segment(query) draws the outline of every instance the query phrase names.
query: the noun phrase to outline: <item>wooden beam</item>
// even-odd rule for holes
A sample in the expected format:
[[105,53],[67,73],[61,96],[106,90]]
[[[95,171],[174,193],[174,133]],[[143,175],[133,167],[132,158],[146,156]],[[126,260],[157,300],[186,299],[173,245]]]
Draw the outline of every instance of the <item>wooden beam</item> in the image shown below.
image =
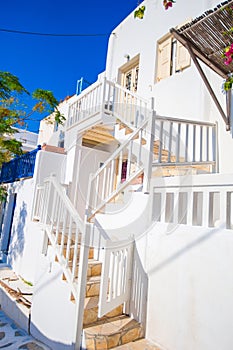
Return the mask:
[[192,48],[189,48],[189,52],[198,71],[208,90],[214,102],[226,125],[227,132],[230,128],[229,123],[229,119],[226,115],[221,106],[207,78],[195,55],[192,50]]
[[228,132],[230,129],[229,114],[224,112],[211,86],[203,70],[198,61],[197,57],[209,67],[224,78],[228,78],[225,74],[217,65],[213,65],[201,52],[197,50],[190,40],[186,38],[181,34],[179,34],[174,28],[169,31],[174,35],[174,37],[178,40],[186,47],[189,52],[192,59],[197,69],[213,100],[226,125],[226,128]]
[[193,42],[180,33],[174,28],[173,28],[169,30],[171,31],[170,32],[182,45],[186,47],[189,52],[191,48],[194,55],[197,57],[204,63],[213,70],[224,79],[227,79],[228,75],[221,69],[221,66],[210,60],[193,44]]

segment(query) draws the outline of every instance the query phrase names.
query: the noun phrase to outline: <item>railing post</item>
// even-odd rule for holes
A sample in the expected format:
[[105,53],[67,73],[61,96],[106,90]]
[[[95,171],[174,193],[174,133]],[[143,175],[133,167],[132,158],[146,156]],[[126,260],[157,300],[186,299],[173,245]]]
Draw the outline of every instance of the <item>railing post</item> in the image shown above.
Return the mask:
[[[48,221],[49,215],[49,210],[52,200],[51,196],[52,188],[52,182],[49,178],[48,185],[48,190],[46,194],[46,188],[45,186],[44,196],[44,198],[46,195],[47,201],[45,201],[45,198],[44,199],[44,200],[46,203],[46,205],[43,211],[42,218],[42,222],[44,225],[49,224],[49,219]],[[51,174],[50,179],[55,178],[56,175],[55,174]]]
[[219,171],[219,152],[218,135],[218,124],[216,121],[214,128],[213,126],[212,137],[212,144],[213,160],[215,163],[215,165],[213,171],[214,173],[218,173]]
[[82,235],[82,239],[80,251],[80,257],[79,261],[80,261],[78,276],[78,281],[76,309],[76,329],[75,346],[75,350],[80,350],[81,346],[82,339],[83,321],[84,305],[86,288],[87,274],[88,263],[88,259],[90,240],[90,236],[92,225],[86,221],[85,223],[84,234]]
[[143,189],[144,193],[148,192],[149,190],[149,186],[152,172],[153,154],[154,143],[155,131],[155,126],[156,112],[152,109],[152,114],[150,119],[148,123],[147,132],[148,130],[148,136],[147,140],[146,149],[147,152],[144,158],[144,170]]
[[104,77],[104,79],[102,87],[103,91],[102,89],[102,111],[104,114],[105,108],[105,102],[106,88],[106,77]]

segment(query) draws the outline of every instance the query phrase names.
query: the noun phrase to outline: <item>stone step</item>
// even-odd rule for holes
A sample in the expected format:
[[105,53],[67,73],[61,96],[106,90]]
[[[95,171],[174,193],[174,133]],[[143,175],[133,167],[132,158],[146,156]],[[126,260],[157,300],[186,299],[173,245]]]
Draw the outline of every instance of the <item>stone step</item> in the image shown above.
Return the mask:
[[[91,259],[89,258],[88,262],[87,277],[96,276],[101,276],[102,267],[102,263],[100,261],[93,259]],[[79,263],[77,266],[75,277],[78,277],[78,273]]]
[[[56,236],[57,242],[59,244],[61,244],[62,238],[62,232],[57,232],[57,234],[55,228],[53,231],[54,240]],[[69,229],[68,226],[66,230],[67,234],[65,234],[63,240],[64,238],[64,244],[67,244],[68,240],[68,235]],[[71,235],[71,244],[74,244],[75,242],[75,235],[76,235],[74,231]],[[81,239],[81,236],[79,233],[79,243]]]
[[[89,259],[88,262],[87,277],[96,276],[101,276],[102,264],[102,263],[94,259]],[[76,267],[75,274],[75,278],[78,278],[79,262]],[[68,267],[71,268],[72,268],[72,261],[68,263]],[[63,275],[63,280],[66,280],[64,273]]]
[[109,319],[105,319],[83,329],[83,331],[85,342],[85,349],[90,350],[103,350],[112,349],[127,343],[143,338],[144,334],[143,330],[142,325],[135,320],[125,315],[122,315],[117,317]]
[[[72,261],[74,257],[74,246],[72,245],[69,250],[69,254],[68,259],[70,261]],[[92,247],[90,247],[89,252],[88,259],[93,259],[94,257],[94,248]],[[63,250],[63,254],[66,259],[66,257],[67,247],[68,246],[64,245]],[[78,257],[77,257],[79,260],[80,248],[80,244],[78,247]]]
[[84,310],[83,325],[83,326],[87,326],[103,320],[109,320],[110,318],[122,315],[123,311],[123,305],[120,305],[108,313],[100,319],[98,319],[98,308],[99,296],[95,296],[93,297],[89,297],[85,298]]
[[134,342],[132,342],[119,346],[115,348],[112,349],[114,350],[162,350],[161,348],[153,344],[149,341],[146,339],[141,339]]
[[[86,298],[97,297],[99,298],[100,288],[100,276],[92,276],[87,278],[86,289]],[[71,295],[70,300],[73,301],[75,300],[73,293],[71,293]],[[78,282],[78,279],[75,280]],[[98,313],[98,310],[97,311]]]
[[101,277],[99,276],[90,276],[92,277],[87,277],[86,290],[86,297],[90,297],[99,296],[100,288],[100,281]]

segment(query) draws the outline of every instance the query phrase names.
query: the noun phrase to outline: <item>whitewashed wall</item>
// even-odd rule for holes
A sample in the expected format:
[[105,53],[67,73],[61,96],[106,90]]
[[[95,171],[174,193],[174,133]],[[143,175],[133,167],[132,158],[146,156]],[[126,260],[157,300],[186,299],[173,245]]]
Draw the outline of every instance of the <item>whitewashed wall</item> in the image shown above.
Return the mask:
[[33,296],[33,300],[31,312],[31,316],[30,333],[36,338],[42,341],[53,349],[60,350],[73,350],[74,348],[76,323],[75,312],[75,303],[70,301],[70,291],[67,287],[67,283],[62,278],[62,271],[58,263],[56,263],[52,252],[49,248],[46,256],[41,254],[38,263],[36,278],[36,283]]
[[[34,181],[32,178],[27,180],[19,181],[9,185],[9,192],[17,193],[16,201],[16,205],[13,218],[10,240],[9,251],[7,261],[12,267],[14,271],[28,281],[34,283],[35,279],[35,272],[37,268],[38,260],[41,252],[43,239],[43,234],[40,227],[37,223],[31,221],[31,213],[33,200],[34,186]],[[2,233],[4,236],[4,227]]]
[[[233,336],[231,330],[231,321],[233,310],[232,292],[233,288],[233,277],[230,266],[233,262],[232,246],[233,242],[233,230],[225,228],[230,216],[232,221],[232,178],[228,175],[216,175],[211,176],[205,175],[198,175],[191,177],[178,177],[153,180],[152,187],[157,192],[161,189],[162,193],[174,193],[178,190],[190,193],[194,192],[203,193],[202,226],[178,225],[174,219],[167,223],[162,211],[161,222],[154,222],[146,232],[136,239],[136,251],[141,264],[141,274],[148,276],[148,300],[146,336],[166,350],[182,350],[231,349],[233,345]],[[215,227],[209,227],[210,211],[214,209],[208,203],[206,194],[210,191],[218,195],[219,213],[214,214],[220,219],[214,220]],[[189,201],[186,209],[189,217],[193,215],[193,204]],[[156,202],[151,203],[150,212],[153,216],[156,206]],[[176,201],[174,213],[182,203]]]
[[109,157],[109,152],[107,152],[93,148],[89,148],[77,145],[75,155],[75,172],[73,173],[72,186],[72,193],[71,199],[76,207],[81,217],[84,217],[85,209],[87,202],[87,196],[89,179],[90,173],[94,174],[100,167],[100,165],[104,163]]
[[[188,119],[211,121],[218,121],[219,127],[219,140],[220,138],[219,156],[220,172],[225,173],[229,173],[233,171],[233,164],[229,162],[226,150],[232,149],[233,145],[232,139],[229,133],[225,131],[225,125],[217,109],[197,71],[196,67],[191,62],[191,67],[187,68],[183,72],[177,73],[157,83],[155,82],[157,41],[170,31],[170,29],[185,22],[189,19],[193,19],[197,17],[207,10],[215,7],[220,1],[213,0],[197,1],[193,0],[189,1],[183,0],[178,0],[167,12],[162,5],[162,1],[154,0],[146,0],[139,6],[146,5],[145,15],[143,19],[134,19],[133,12],[112,31],[109,40],[106,65],[106,74],[107,78],[114,81],[118,81],[119,68],[127,62],[126,55],[130,55],[130,59],[140,54],[139,68],[138,89],[137,93],[141,96],[148,99],[154,96],[155,102],[155,109],[158,114],[166,116]],[[218,98],[225,110],[225,96],[222,92],[222,79],[206,67],[203,68],[206,73]]]
[[233,243],[233,233],[219,228],[210,229],[197,227],[181,227],[172,232],[168,229],[168,225],[160,223],[151,228],[150,232],[137,243],[138,249],[143,251],[145,268],[149,279],[147,321],[147,337],[162,346],[162,349],[171,350],[206,350],[231,349],[233,345],[233,337],[231,329],[231,322],[233,310],[233,301],[232,297],[233,279],[231,268],[233,261],[233,257],[231,248]]
[[[34,283],[35,275],[37,268],[37,262],[42,250],[43,236],[40,225],[32,221],[31,220],[35,186],[38,184],[43,184],[44,179],[52,173],[55,173],[59,181],[62,181],[64,177],[65,155],[43,151],[39,151],[37,154],[34,173],[34,177],[30,179],[21,180],[8,185],[8,193],[17,193],[15,208],[12,225],[8,257],[7,262],[13,267],[14,271],[28,281]],[[2,234],[4,236],[4,226]]]
[[43,184],[44,179],[52,174],[52,173],[55,174],[58,180],[59,181],[63,183],[65,181],[66,159],[66,155],[53,152],[49,152],[41,150],[37,154],[34,173],[34,178],[35,184]]

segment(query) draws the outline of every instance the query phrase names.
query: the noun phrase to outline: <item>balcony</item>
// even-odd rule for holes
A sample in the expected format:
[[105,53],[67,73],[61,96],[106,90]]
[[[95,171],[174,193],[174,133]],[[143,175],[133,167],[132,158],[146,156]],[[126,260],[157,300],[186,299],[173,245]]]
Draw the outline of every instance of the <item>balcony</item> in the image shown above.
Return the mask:
[[34,172],[35,163],[36,157],[38,151],[41,150],[41,146],[38,146],[35,150],[26,153],[11,160],[11,161],[3,163],[2,166],[0,176],[0,183],[10,183],[19,180],[23,178],[28,178],[33,176]]

